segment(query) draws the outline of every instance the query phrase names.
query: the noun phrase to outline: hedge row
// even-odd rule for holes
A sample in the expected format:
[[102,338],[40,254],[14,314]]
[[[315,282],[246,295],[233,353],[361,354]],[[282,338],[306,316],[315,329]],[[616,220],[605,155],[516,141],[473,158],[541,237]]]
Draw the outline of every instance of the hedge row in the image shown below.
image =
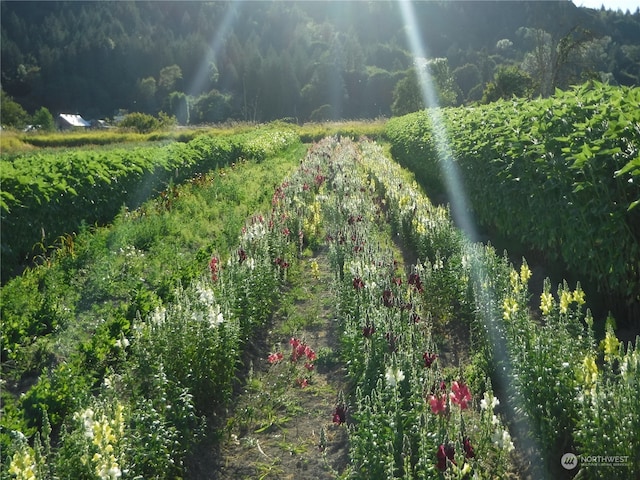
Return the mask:
[[103,224],[111,221],[123,206],[135,208],[152,195],[162,191],[171,183],[177,183],[201,173],[229,164],[242,158],[261,160],[266,156],[297,141],[298,137],[291,128],[278,126],[261,128],[249,133],[217,137],[202,135],[187,143],[173,143],[160,147],[149,146],[129,148],[91,148],[59,152],[33,153],[25,154],[9,160],[2,160],[0,206],[2,226],[2,282],[6,280],[35,253],[44,252],[62,235],[76,231],[83,224]]
[[397,161],[414,171],[418,179],[428,188],[445,190],[442,172],[443,160],[439,154],[434,128],[445,128],[454,162],[458,166],[471,208],[478,222],[530,248],[544,252],[551,261],[561,259],[573,273],[596,283],[602,292],[637,307],[640,297],[640,88],[615,87],[596,83],[590,83],[565,91],[558,91],[552,98],[533,100],[515,99],[476,107],[441,110],[443,124],[434,126],[429,111],[418,112],[388,121],[386,133],[392,144],[392,154]]

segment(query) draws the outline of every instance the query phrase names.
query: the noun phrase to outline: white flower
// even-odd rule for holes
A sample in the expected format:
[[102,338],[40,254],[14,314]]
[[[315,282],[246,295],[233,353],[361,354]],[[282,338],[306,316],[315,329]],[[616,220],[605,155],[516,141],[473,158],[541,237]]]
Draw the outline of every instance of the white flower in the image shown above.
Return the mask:
[[485,392],[483,398],[480,402],[480,406],[482,410],[488,410],[493,411],[493,410],[496,406],[500,404],[499,399],[494,396],[490,393],[489,392]]
[[514,446],[511,439],[510,435],[508,431],[503,429],[497,428],[492,436],[492,440],[496,446],[500,449],[506,449],[508,453],[514,450]]
[[404,380],[405,376],[402,370],[396,369],[398,368],[389,367],[386,372],[385,376],[388,386],[394,387],[400,382]]
[[204,285],[199,282],[196,286],[196,290],[199,296],[200,302],[206,305],[210,306],[214,304],[215,299],[213,290],[209,289]]

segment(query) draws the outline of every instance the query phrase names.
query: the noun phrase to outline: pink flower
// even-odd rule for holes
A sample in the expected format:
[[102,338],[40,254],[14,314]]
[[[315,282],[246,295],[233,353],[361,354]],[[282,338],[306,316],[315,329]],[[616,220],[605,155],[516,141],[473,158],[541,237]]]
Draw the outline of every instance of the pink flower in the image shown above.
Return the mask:
[[267,358],[268,362],[272,364],[274,364],[280,362],[284,357],[283,353],[281,352],[271,353]]
[[307,346],[305,346],[305,348],[304,352],[307,357],[310,361],[312,361],[316,360],[317,356],[314,350]]
[[450,397],[453,403],[458,404],[462,410],[467,409],[468,405],[472,398],[468,387],[466,384],[453,381],[451,388],[452,392],[450,393]]
[[209,263],[209,267],[212,281],[216,282],[218,278],[219,266],[219,260],[216,256],[212,257]]
[[430,394],[427,399],[430,405],[432,412],[437,415],[442,413],[442,415],[446,414],[447,408],[447,399],[446,395],[434,396],[436,395]]
[[305,362],[304,366],[308,371],[312,371],[314,369],[314,365],[312,363],[306,362]]
[[304,388],[308,386],[308,380],[305,378],[298,378],[297,381],[301,388]]

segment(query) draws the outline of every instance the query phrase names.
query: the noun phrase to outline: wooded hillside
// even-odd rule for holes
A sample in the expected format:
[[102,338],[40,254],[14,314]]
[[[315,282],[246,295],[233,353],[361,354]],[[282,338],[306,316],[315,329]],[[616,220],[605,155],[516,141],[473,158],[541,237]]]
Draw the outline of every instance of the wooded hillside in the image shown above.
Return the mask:
[[[396,2],[35,2],[2,1],[1,8],[2,89],[31,114],[43,105],[54,114],[64,112],[80,113],[86,118],[113,117],[119,109],[157,114],[160,110],[176,116],[181,124],[211,123],[231,119],[261,121],[290,117],[300,121],[339,118],[369,118],[407,112],[404,106],[393,112],[398,83],[411,77],[413,58],[407,39],[407,25]],[[555,89],[593,78],[623,85],[637,85],[640,78],[640,8],[632,13],[577,8],[569,1],[545,2],[418,2],[413,5],[420,36],[429,58],[446,58],[432,66],[442,103],[455,105],[507,95],[515,92],[503,67],[511,67],[524,74],[526,95],[547,95]],[[486,96],[488,84],[494,85]]]

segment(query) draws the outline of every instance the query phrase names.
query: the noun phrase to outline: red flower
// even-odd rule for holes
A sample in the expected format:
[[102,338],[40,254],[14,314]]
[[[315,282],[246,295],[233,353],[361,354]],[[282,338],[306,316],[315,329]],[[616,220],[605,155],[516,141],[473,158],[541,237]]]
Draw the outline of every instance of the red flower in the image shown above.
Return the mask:
[[317,357],[315,351],[310,348],[311,347],[305,346],[305,348],[304,352],[307,357],[310,361],[312,361],[316,360]]
[[435,414],[445,414],[447,410],[447,399],[446,395],[434,396],[436,395],[430,394],[427,399],[431,407],[431,411]]
[[462,410],[467,409],[468,405],[471,400],[471,395],[468,387],[466,384],[453,381],[451,388],[452,392],[450,393],[450,397],[453,403],[458,404]]
[[475,453],[473,447],[470,442],[470,440],[468,437],[464,437],[463,440],[463,448],[465,452],[465,457],[468,458],[473,458],[475,457]]
[[335,409],[332,419],[333,419],[333,423],[335,423],[338,425],[345,423],[346,419],[346,408],[342,405],[338,405]]
[[280,362],[284,357],[284,356],[281,351],[276,353],[273,353],[268,356],[267,358],[268,362],[272,364]]
[[312,371],[314,369],[314,365],[312,363],[306,362],[305,362],[304,366],[308,371]]
[[301,388],[304,388],[308,386],[308,380],[305,378],[298,378],[297,381]]
[[425,364],[425,368],[430,368],[434,361],[437,359],[438,355],[434,353],[424,352],[423,357]]
[[216,282],[218,278],[219,266],[219,260],[216,256],[212,257],[209,263],[209,267],[212,281]]
[[447,470],[447,460],[449,460],[455,464],[454,455],[455,455],[455,451],[451,445],[446,445],[442,444],[438,446],[437,455],[437,461],[436,466],[438,470],[443,471]]

